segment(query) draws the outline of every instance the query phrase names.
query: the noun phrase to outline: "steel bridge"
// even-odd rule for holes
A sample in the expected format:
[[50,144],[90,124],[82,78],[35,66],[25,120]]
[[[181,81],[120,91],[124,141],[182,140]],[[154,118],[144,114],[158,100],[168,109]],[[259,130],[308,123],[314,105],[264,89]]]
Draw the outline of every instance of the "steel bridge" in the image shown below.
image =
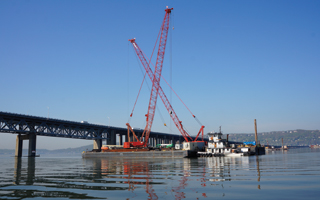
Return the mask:
[[[121,145],[126,141],[128,141],[127,132],[127,128],[122,128],[102,125],[92,124],[85,122],[77,122],[41,117],[18,114],[3,112],[0,111],[0,133],[6,133],[17,134],[15,156],[20,157],[22,156],[22,150],[23,140],[29,140],[28,156],[36,156],[36,137],[40,136],[61,137],[66,138],[81,139],[94,140],[93,149],[101,150],[102,142],[106,141],[107,144],[114,145],[117,143]],[[150,135],[149,142],[151,146],[155,146],[160,143],[170,143],[175,144],[178,140],[181,144],[183,137],[179,135],[167,134],[168,133],[151,132]],[[143,130],[134,129],[137,135],[141,135]]]

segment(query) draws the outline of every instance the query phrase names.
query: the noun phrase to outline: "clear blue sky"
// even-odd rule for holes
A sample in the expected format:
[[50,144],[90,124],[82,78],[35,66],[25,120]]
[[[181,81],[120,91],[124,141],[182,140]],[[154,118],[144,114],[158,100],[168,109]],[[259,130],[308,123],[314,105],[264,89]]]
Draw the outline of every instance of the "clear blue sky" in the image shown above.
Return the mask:
[[[85,120],[91,123],[125,127],[143,78],[139,63],[128,40],[134,37],[139,45],[147,55],[151,55],[164,15],[165,6],[173,7],[170,29],[163,68],[163,75],[190,109],[205,126],[205,132],[216,131],[221,125],[223,133],[254,133],[254,118],[258,123],[258,132],[300,129],[320,129],[320,1],[185,1],[63,1],[10,1],[2,0],[0,4],[0,50],[1,88],[0,111],[17,113],[75,121]],[[168,88],[162,79],[161,84],[180,119],[191,135],[197,134],[200,126]],[[144,128],[150,91],[145,83],[134,114],[129,123],[134,127]],[[179,134],[159,98],[158,106],[152,130],[156,131]],[[92,144],[92,141],[38,137],[37,148],[65,148]],[[0,133],[0,148],[15,148],[15,135]]]

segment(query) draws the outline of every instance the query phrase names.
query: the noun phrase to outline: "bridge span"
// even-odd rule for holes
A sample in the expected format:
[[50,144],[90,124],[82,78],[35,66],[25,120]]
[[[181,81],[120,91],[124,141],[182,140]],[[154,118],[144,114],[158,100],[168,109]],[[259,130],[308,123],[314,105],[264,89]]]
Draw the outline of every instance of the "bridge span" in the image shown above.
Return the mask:
[[[36,140],[37,136],[63,137],[64,138],[82,139],[93,140],[93,149],[101,150],[102,144],[104,142],[111,145],[116,145],[117,141],[121,146],[126,141],[128,141],[127,128],[122,128],[102,125],[92,124],[85,122],[77,122],[41,117],[10,113],[0,111],[0,133],[6,133],[17,134],[15,156],[20,157],[22,156],[23,140],[29,140],[28,156],[32,157],[36,156]],[[168,134],[168,133],[150,132],[149,144],[152,146],[162,143],[170,143],[174,144],[179,141],[180,143],[184,140],[181,135]],[[140,137],[143,131],[144,130],[135,130],[135,133]],[[133,142],[133,137],[129,139]]]

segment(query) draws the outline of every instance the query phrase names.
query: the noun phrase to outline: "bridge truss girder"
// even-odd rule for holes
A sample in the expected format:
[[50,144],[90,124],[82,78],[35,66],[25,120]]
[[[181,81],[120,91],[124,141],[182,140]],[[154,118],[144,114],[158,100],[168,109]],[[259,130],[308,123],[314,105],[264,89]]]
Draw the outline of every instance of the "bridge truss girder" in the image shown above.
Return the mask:
[[74,138],[95,140],[102,139],[107,139],[110,131],[110,127],[85,123],[75,122],[46,118],[24,115],[0,112],[0,132],[18,134],[26,134],[35,133],[38,135],[57,137]]

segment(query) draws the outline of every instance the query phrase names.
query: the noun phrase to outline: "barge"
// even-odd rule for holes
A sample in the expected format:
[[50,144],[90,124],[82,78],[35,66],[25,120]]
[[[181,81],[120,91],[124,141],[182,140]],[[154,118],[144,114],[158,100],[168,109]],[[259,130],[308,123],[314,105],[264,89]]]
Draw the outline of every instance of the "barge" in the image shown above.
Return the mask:
[[102,145],[101,150],[95,149],[91,151],[82,151],[82,158],[114,158],[118,157],[125,158],[183,158],[196,157],[198,150],[204,148],[204,142],[183,142],[182,146],[177,143],[174,149],[172,145],[165,144],[166,148],[162,148],[163,145],[157,145],[160,147],[137,147],[139,148],[133,147],[125,148],[129,143],[125,142],[125,145]]
[[158,151],[154,150],[144,151],[136,151],[132,150],[134,151],[124,151],[104,152],[85,151],[81,154],[83,158],[183,158],[190,157],[193,153],[187,150],[168,150]]

